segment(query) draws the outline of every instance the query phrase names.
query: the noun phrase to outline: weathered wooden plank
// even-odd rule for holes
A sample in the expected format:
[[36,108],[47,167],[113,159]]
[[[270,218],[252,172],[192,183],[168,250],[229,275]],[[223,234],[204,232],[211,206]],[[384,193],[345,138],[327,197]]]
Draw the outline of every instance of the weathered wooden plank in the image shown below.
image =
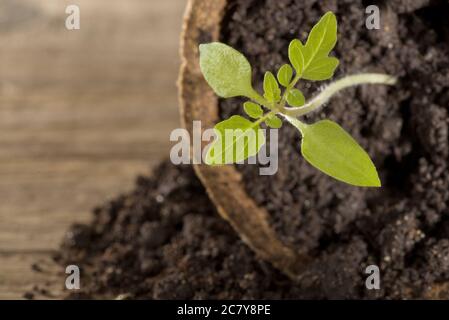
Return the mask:
[[[178,37],[185,0],[156,1],[138,0],[78,0],[74,2],[66,0],[2,0],[0,4],[0,254],[0,298],[20,298],[25,290],[54,276],[34,273],[29,266],[37,259],[48,259],[50,251],[56,249],[66,228],[75,221],[86,221],[92,207],[130,188],[137,174],[145,172],[160,159],[168,156],[170,131],[178,125],[176,83],[178,68]],[[81,31],[67,31],[64,25],[66,5],[77,2],[81,10]]]
[[[55,299],[62,296],[64,290],[66,290],[64,284],[65,279],[64,269],[53,262],[50,258],[50,252],[24,253],[4,253],[0,252],[0,257],[2,264],[0,276],[0,291],[1,299],[15,299],[24,298],[24,294],[28,292],[34,292],[33,298],[42,299]],[[33,266],[37,263],[39,269],[33,270]],[[41,293],[35,289],[46,290]]]

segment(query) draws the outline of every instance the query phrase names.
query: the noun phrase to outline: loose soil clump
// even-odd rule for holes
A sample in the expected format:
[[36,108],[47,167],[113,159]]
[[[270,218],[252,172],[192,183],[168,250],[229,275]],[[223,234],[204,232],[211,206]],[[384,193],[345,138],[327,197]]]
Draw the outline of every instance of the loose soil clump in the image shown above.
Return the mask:
[[190,166],[176,166],[167,161],[154,170],[155,174],[151,177],[139,177],[132,192],[121,196],[94,210],[94,219],[90,225],[74,225],[67,234],[57,259],[61,265],[75,264],[81,267],[82,283],[81,290],[67,298],[114,298],[119,296],[131,299],[141,298],[150,299],[270,299],[293,298],[299,296],[289,279],[266,263],[258,260],[247,246],[243,244],[229,225],[216,212],[203,187]]

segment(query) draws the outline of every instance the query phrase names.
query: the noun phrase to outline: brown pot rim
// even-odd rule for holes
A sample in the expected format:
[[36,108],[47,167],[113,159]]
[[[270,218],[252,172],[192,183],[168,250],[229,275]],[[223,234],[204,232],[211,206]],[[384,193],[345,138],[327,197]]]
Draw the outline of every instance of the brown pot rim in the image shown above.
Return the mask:
[[[234,166],[209,166],[197,163],[194,167],[197,175],[201,180],[220,215],[230,223],[245,243],[261,258],[269,262],[292,278],[297,279],[309,258],[300,254],[280,241],[275,232],[268,222],[268,214],[265,209],[258,206],[245,190],[241,175]],[[193,120],[201,120],[202,129],[211,128],[219,121],[218,108],[218,98],[205,81],[199,66],[199,54],[198,45],[203,42],[219,41],[222,20],[226,12],[228,0],[188,0],[181,39],[181,65],[179,83],[179,97],[182,126],[193,136]]]

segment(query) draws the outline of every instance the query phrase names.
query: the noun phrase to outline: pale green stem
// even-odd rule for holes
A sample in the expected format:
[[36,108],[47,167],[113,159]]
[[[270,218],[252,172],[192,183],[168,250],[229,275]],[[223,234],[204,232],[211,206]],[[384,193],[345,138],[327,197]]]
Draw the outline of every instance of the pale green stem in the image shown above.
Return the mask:
[[255,126],[257,126],[266,120],[270,117],[276,114],[278,112],[274,110],[272,111],[271,111],[267,113],[260,118],[255,122],[252,124]]
[[293,80],[286,88],[283,95],[281,100],[279,104],[280,104],[280,106],[284,107],[285,105],[288,93],[294,88],[301,78],[301,75],[299,74],[297,74]]
[[282,118],[283,117],[291,124],[295,127],[303,134],[304,130],[308,125],[302,122],[294,117],[291,117],[287,115],[281,114]]
[[284,108],[284,114],[289,117],[299,117],[309,113],[317,109],[323,105],[328,102],[331,97],[340,91],[346,88],[364,84],[375,84],[394,85],[398,81],[394,77],[384,74],[369,73],[365,74],[361,74],[349,76],[336,81],[328,86],[319,94],[307,104],[301,107],[297,108]]
[[255,102],[271,110],[273,107],[270,103],[269,101],[268,101],[256,91],[254,89],[252,95],[247,98],[249,98]]

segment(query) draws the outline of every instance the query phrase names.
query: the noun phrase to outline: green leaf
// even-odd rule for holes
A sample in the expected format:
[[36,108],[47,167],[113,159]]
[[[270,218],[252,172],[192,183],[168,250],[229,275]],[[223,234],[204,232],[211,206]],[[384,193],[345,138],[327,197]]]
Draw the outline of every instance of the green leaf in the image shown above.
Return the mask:
[[199,46],[200,56],[200,68],[206,80],[219,97],[228,98],[238,96],[244,96],[249,97],[253,94],[254,90],[251,83],[252,71],[249,63],[245,56],[233,48],[222,43],[214,42],[216,43],[202,44]]
[[325,57],[316,60],[304,73],[303,76],[304,79],[314,81],[320,81],[327,80],[333,77],[335,71],[339,64],[339,60],[334,57]]
[[277,117],[278,116],[272,115],[274,116],[269,117],[265,122],[268,126],[274,129],[278,129],[282,127],[282,120]]
[[287,96],[287,100],[288,104],[294,107],[300,107],[304,105],[305,103],[305,98],[303,94],[300,90],[296,89],[291,89],[293,90],[290,90]]
[[296,39],[295,39],[290,42],[288,52],[289,59],[291,63],[295,69],[298,75],[302,75],[303,71],[304,64],[303,47],[304,47],[300,40]]
[[302,74],[302,78],[313,81],[326,80],[332,77],[339,64],[338,59],[329,57],[329,55],[335,46],[337,41],[337,20],[335,15],[331,12],[327,12],[313,28],[309,34],[307,42],[301,49],[304,59],[304,66]]
[[264,88],[264,96],[268,101],[273,102],[278,102],[281,98],[281,91],[279,87],[279,85],[276,79],[272,73],[270,72],[266,72],[265,74],[263,86]]
[[240,116],[233,116],[229,119],[218,123],[214,128],[217,137],[210,147],[207,153],[205,162],[209,165],[219,165],[237,163],[257,154],[265,143],[265,136],[257,123],[254,123]]
[[292,67],[288,64],[284,64],[279,70],[277,76],[279,83],[285,87],[289,86],[293,76],[293,72]]
[[261,106],[255,103],[251,102],[245,102],[244,105],[244,110],[247,115],[253,118],[257,119],[263,116],[263,110]]
[[342,128],[334,122],[327,120],[323,120],[311,125],[303,125],[300,129],[303,135],[301,151],[305,159],[316,168],[336,179],[352,185],[366,187],[380,187],[381,183],[374,165],[369,156],[355,140]]

